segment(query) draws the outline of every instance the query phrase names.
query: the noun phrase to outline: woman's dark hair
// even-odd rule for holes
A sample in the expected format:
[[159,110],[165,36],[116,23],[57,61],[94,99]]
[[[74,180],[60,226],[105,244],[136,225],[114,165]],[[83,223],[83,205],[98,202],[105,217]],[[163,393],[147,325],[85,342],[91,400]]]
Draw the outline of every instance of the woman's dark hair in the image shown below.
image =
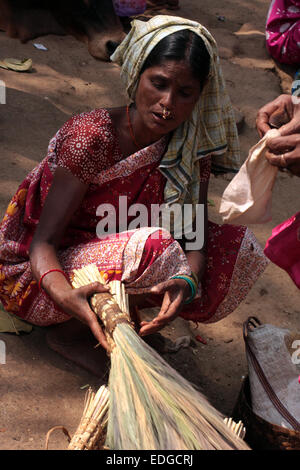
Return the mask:
[[208,76],[210,68],[210,56],[204,43],[201,37],[190,30],[186,29],[175,32],[169,35],[164,38],[156,45],[147,58],[141,70],[141,74],[147,69],[154,66],[160,65],[165,61],[169,60],[178,61],[184,60],[188,62],[191,68],[194,77],[200,81],[201,91]]

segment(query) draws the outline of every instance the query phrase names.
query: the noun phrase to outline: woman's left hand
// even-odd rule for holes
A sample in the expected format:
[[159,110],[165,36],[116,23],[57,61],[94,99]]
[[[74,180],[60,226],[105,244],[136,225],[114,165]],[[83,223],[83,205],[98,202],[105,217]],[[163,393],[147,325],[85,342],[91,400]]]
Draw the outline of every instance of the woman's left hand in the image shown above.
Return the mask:
[[300,133],[287,136],[282,136],[274,138],[268,141],[268,149],[269,149],[266,153],[266,157],[271,164],[277,166],[281,168],[285,168],[295,175],[300,177]]
[[185,280],[179,279],[171,279],[161,283],[151,289],[149,293],[156,295],[163,295],[163,300],[160,312],[158,314],[151,322],[142,321],[140,324],[141,327],[139,332],[140,336],[145,336],[156,332],[160,330],[176,318],[179,314],[183,306],[185,301],[190,295],[190,286]]

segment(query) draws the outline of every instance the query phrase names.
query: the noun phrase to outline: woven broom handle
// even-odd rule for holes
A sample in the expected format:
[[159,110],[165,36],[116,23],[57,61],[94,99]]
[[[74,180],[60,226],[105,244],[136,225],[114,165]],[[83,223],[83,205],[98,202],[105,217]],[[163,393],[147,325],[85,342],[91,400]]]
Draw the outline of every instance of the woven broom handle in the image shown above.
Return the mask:
[[97,316],[101,319],[103,323],[105,328],[105,332],[112,337],[115,327],[120,323],[127,323],[131,325],[130,317],[127,313],[122,311],[110,293],[97,293],[92,296],[91,301],[91,305],[93,309]]

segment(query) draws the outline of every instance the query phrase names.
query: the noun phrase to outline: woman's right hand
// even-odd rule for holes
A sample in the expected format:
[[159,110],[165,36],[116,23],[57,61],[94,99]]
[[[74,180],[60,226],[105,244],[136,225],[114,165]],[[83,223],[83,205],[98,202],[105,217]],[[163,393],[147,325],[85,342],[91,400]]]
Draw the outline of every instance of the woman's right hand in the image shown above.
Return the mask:
[[277,97],[276,99],[262,107],[258,112],[256,120],[256,124],[258,132],[261,138],[263,137],[265,133],[273,127],[280,128],[280,132],[281,136],[291,135],[296,133],[300,133],[300,100],[292,95],[282,94]]
[[284,94],[279,96],[273,101],[261,108],[258,113],[256,122],[258,131],[261,138],[272,126],[279,128],[280,136],[269,140],[268,143],[268,149],[266,153],[266,157],[270,164],[287,169],[296,176],[300,176],[300,99],[291,95]]
[[63,290],[57,293],[55,301],[63,310],[71,316],[77,319],[88,326],[99,343],[108,351],[108,344],[104,333],[97,319],[96,315],[91,308],[88,300],[93,294],[98,293],[108,292],[109,288],[98,282],[95,282],[79,288]]

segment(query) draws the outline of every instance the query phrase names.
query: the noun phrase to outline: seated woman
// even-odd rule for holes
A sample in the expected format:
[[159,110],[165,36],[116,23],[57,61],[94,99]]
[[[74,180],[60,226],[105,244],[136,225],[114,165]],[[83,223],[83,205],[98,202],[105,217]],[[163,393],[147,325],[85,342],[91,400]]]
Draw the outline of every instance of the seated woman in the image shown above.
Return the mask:
[[[220,68],[215,41],[207,30],[198,23],[177,17],[157,16],[147,22],[133,21],[131,31],[111,57],[119,66],[132,105],[109,109],[98,109],[72,117],[51,140],[46,158],[26,177],[8,207],[0,229],[0,298],[5,308],[34,325],[46,326],[65,323],[65,344],[72,341],[72,335],[80,334],[80,324],[87,324],[95,338],[106,348],[105,336],[88,302],[89,295],[106,289],[97,283],[73,290],[69,281],[72,271],[94,262],[108,280],[123,280],[130,299],[142,306],[149,306],[149,300],[162,307],[157,316],[149,322],[141,322],[139,332],[143,336],[156,332],[178,316],[197,322],[216,322],[237,308],[268,263],[254,236],[246,227],[215,224],[207,221],[207,193],[212,161],[218,168],[234,171],[239,169],[239,148],[234,116]],[[143,205],[150,215],[152,206],[164,204],[172,205],[204,204],[204,221],[200,229],[193,210],[194,226],[199,227],[195,237],[204,234],[204,244],[188,247],[186,239],[175,236],[178,223],[172,222],[169,231],[161,223],[151,227],[150,216],[146,226],[134,229],[130,209],[135,204]],[[71,353],[52,335],[49,345],[97,374],[97,364],[93,368],[88,349],[78,358],[78,343]],[[117,223],[115,233],[95,235],[104,218],[104,210],[108,203],[115,209]],[[126,199],[127,212],[119,204],[120,196]],[[121,215],[123,222],[117,225]]]
[[271,56],[279,62],[287,64],[299,66],[300,62],[300,50],[299,46],[300,42],[300,5],[298,0],[272,0],[267,17],[266,28],[266,40],[267,48]]

